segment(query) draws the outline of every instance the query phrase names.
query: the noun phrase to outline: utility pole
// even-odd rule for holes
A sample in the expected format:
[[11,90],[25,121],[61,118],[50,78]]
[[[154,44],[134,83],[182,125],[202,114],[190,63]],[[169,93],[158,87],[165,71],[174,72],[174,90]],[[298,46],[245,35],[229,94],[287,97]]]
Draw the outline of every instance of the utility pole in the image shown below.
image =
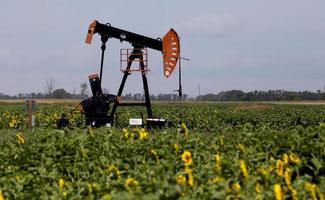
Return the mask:
[[179,59],[179,86],[178,90],[174,90],[177,91],[178,91],[179,99],[179,100],[181,104],[183,94],[182,87],[182,80],[181,65],[181,60],[190,61],[190,60],[189,58],[185,58],[180,56]]

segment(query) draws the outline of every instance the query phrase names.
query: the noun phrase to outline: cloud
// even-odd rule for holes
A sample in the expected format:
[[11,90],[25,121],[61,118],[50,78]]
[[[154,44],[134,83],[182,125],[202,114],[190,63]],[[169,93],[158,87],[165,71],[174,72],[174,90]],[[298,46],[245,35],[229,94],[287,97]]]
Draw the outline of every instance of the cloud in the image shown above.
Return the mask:
[[197,15],[183,22],[179,27],[179,31],[185,33],[183,34],[188,34],[197,36],[198,35],[204,37],[221,37],[232,32],[236,29],[237,22],[232,15],[231,15],[224,13],[220,14],[216,13],[204,13]]

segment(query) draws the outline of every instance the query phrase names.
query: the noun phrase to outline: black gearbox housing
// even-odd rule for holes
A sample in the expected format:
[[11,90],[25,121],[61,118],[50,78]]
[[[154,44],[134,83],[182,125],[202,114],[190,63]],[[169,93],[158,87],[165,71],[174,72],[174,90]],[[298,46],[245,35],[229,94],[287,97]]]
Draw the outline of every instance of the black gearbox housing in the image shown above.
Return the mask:
[[109,114],[110,104],[116,101],[116,95],[108,94],[101,94],[89,98],[84,100],[80,103],[82,107],[82,111],[86,118],[86,125],[89,125],[97,127],[104,125],[108,123],[112,123],[112,122],[108,115]]

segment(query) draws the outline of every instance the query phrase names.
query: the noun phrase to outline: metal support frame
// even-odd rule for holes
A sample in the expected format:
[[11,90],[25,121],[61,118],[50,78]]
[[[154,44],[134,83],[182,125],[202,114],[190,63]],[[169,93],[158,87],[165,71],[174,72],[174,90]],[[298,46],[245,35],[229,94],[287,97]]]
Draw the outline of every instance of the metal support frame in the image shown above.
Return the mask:
[[[142,48],[144,49],[141,49],[142,59],[138,59],[139,63],[138,67],[133,67],[126,71],[129,71],[129,73],[134,72],[144,72],[146,73],[151,70],[148,69],[148,51],[146,48]],[[127,70],[125,69],[129,60],[130,55],[134,54],[135,55],[133,52],[134,50],[134,48],[124,48],[120,50],[120,71],[123,73]],[[141,62],[139,61],[143,61],[144,67],[145,70],[142,70],[140,64]]]
[[145,95],[145,103],[120,103],[119,101],[115,101],[110,115],[109,118],[112,122],[113,123],[115,113],[118,106],[146,106],[148,118],[152,118],[152,111],[150,97],[149,92],[148,83],[146,75],[146,71],[145,66],[143,60],[143,56],[142,49],[145,47],[133,44],[134,49],[129,57],[126,69],[125,69],[123,77],[117,94],[117,98],[121,97],[127,78],[130,74],[130,69],[132,64],[135,59],[139,59],[142,78],[143,82],[143,86]]

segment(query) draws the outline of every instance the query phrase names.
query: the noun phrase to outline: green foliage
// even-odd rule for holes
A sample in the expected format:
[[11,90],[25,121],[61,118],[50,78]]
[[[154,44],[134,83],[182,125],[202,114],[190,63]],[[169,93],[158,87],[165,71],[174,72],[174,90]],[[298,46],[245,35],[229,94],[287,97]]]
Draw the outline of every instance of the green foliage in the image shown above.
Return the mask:
[[[184,104],[182,108],[178,108],[173,104],[154,105],[155,113],[171,120],[174,127],[149,131],[125,126],[123,121],[137,112],[120,109],[119,126],[124,128],[74,128],[59,130],[55,129],[55,120],[60,114],[74,108],[69,105],[40,105],[37,114],[37,126],[32,130],[26,129],[24,123],[24,114],[20,110],[23,105],[5,104],[1,108],[1,116],[4,121],[0,133],[0,191],[5,199],[29,199],[33,198],[46,199],[237,199],[275,199],[274,185],[280,184],[282,197],[289,199],[296,197],[300,199],[312,198],[313,193],[319,200],[325,191],[325,134],[323,106],[295,106],[281,105],[277,106],[228,104]],[[189,150],[192,161],[185,165],[181,155]],[[184,111],[182,118],[184,123],[179,131],[176,123],[181,120],[180,116],[175,115],[179,110]],[[78,113],[68,114],[75,126],[79,118]],[[8,123],[12,123],[12,117],[18,122],[10,129]],[[193,185],[190,184],[190,176],[193,176]],[[220,162],[215,161],[218,154]]]
[[[325,105],[283,105],[261,104],[257,103],[251,104],[242,103],[234,104],[200,103],[184,103],[180,106],[176,103],[157,103],[153,105],[153,111],[155,115],[167,119],[169,127],[177,127],[180,122],[185,122],[188,128],[196,130],[205,130],[209,132],[222,131],[224,128],[231,127],[241,126],[247,123],[251,124],[255,128],[259,128],[263,127],[277,130],[281,129],[294,128],[298,126],[306,127],[312,125],[318,125],[322,122],[325,122]],[[62,113],[66,113],[73,126],[83,126],[83,120],[75,105],[63,104],[65,105],[55,104],[39,104],[36,114],[36,126],[44,128],[47,127],[55,127],[56,119],[60,117]],[[0,128],[9,128],[12,121],[15,120],[13,128],[22,128],[26,127],[27,121],[26,122],[27,115],[24,111],[24,104],[10,104],[0,103]],[[122,128],[128,126],[129,117],[141,117],[141,113],[146,111],[142,108],[138,108],[122,107],[117,110],[116,117],[116,126]]]
[[62,88],[58,89],[57,89],[52,92],[51,96],[54,98],[60,99],[67,98],[71,98],[71,94],[66,91]]

